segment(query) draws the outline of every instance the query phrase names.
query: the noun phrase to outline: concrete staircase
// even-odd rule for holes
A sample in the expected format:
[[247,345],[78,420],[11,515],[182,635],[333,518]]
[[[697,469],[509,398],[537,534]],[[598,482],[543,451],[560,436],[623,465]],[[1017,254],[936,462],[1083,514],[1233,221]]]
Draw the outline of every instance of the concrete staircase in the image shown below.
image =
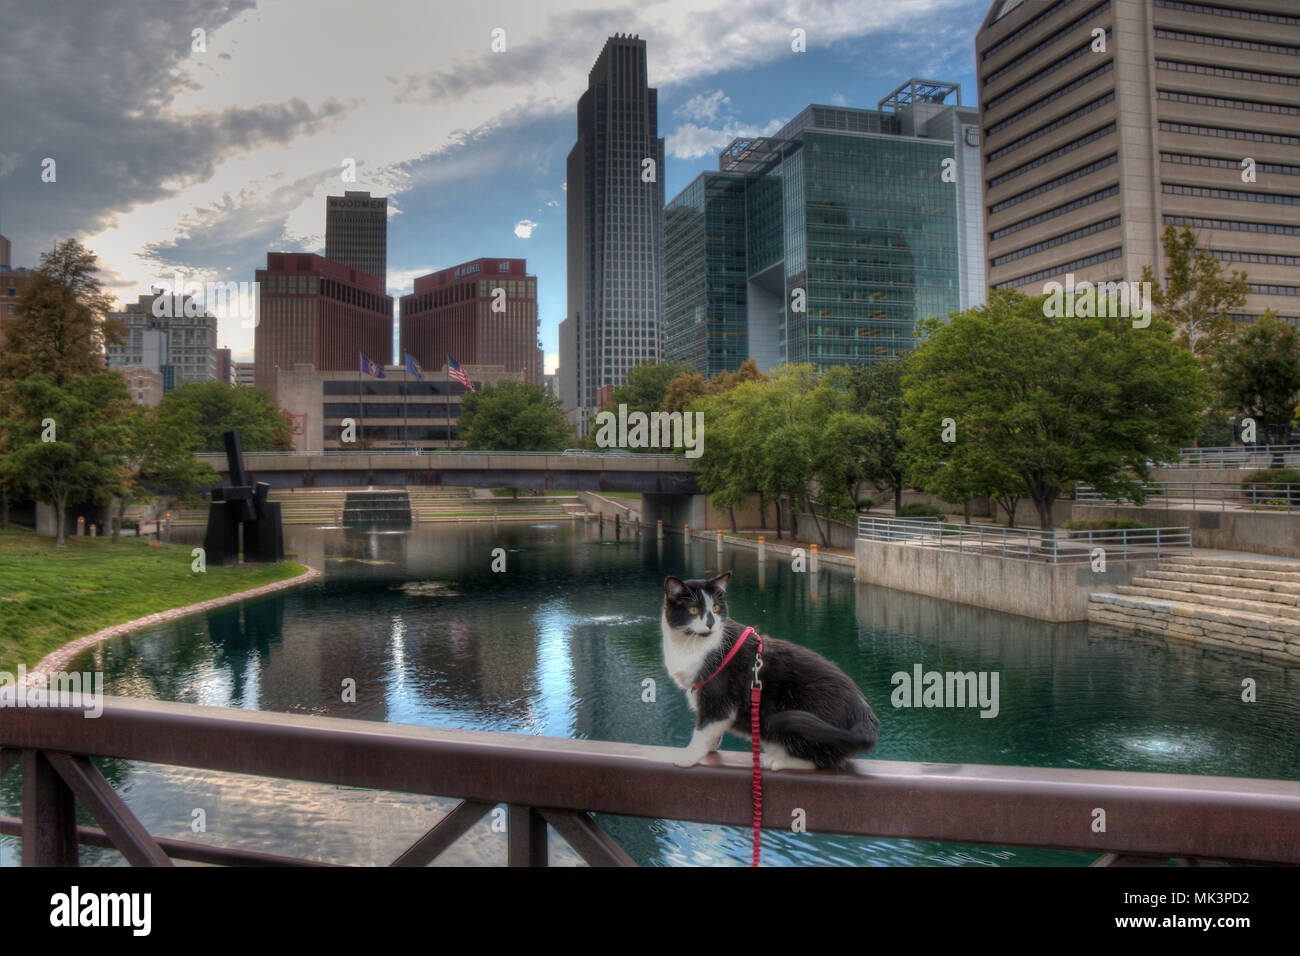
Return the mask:
[[1156,633],[1300,665],[1300,562],[1229,557],[1210,555],[1176,556],[1110,592],[1090,594],[1087,620],[1123,629]]

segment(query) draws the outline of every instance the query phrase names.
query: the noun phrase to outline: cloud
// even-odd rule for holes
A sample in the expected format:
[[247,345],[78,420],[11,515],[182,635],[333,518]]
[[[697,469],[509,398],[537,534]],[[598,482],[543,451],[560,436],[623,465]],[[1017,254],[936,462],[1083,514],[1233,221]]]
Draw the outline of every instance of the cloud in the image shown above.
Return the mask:
[[709,93],[698,94],[677,108],[674,112],[690,120],[701,122],[712,122],[717,119],[721,108],[725,106],[730,106],[731,101],[720,88]]
[[559,352],[549,352],[544,354],[544,372],[549,375],[558,373],[559,364]]
[[533,231],[539,224],[527,218],[516,223],[514,230],[515,237],[526,239],[531,238]]
[[836,106],[845,107],[849,105],[846,97],[842,93],[836,92],[831,96],[831,104]]
[[750,136],[769,136],[775,133],[787,122],[787,118],[771,120],[762,127],[739,123],[730,123],[719,129],[704,127],[691,123],[680,126],[666,137],[665,148],[667,154],[679,159],[691,159],[716,153],[736,138]]
[[[910,53],[924,64],[968,56],[985,0],[825,0],[792,8],[786,0],[752,0],[739,18],[734,0],[641,4],[626,0],[567,0],[563,11],[529,0],[470,6],[449,20],[436,5],[400,0],[367,0],[365,29],[384,42],[357,43],[354,0],[134,0],[129,9],[100,0],[59,0],[27,14],[0,13],[0,86],[5,96],[5,134],[0,159],[4,233],[15,242],[15,261],[29,265],[55,240],[76,235],[98,255],[113,293],[131,302],[152,277],[181,268],[198,276],[247,279],[269,249],[321,248],[324,194],[366,188],[407,210],[390,231],[390,263],[404,265],[435,254],[419,246],[441,221],[472,220],[485,176],[515,183],[531,173],[538,188],[551,189],[572,143],[574,106],[586,87],[589,66],[612,32],[637,33],[647,41],[651,80],[666,101],[691,94],[680,111],[683,124],[668,137],[670,154],[686,158],[714,151],[736,136],[776,130],[778,121],[756,130],[730,117],[734,106],[713,78],[790,58],[790,26],[806,28],[810,50],[865,48],[863,37],[898,32],[913,38]],[[509,52],[491,53],[491,28],[509,22]],[[40,159],[57,158],[58,183],[39,184]],[[338,176],[343,157],[356,158],[359,183],[343,184]],[[191,51],[190,26],[206,29],[207,53]]]

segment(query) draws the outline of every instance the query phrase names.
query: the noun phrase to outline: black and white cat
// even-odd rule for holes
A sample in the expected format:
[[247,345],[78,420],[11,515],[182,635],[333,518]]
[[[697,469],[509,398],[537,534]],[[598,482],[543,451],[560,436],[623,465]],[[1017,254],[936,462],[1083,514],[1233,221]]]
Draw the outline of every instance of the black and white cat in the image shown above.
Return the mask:
[[[877,742],[879,722],[865,697],[851,679],[836,666],[808,648],[764,635],[760,715],[761,766],[771,770],[840,768],[851,755],[869,749]],[[748,741],[751,736],[750,687],[757,644],[752,634],[723,670],[710,679],[747,627],[729,618],[724,595],[730,574],[707,580],[666,579],[662,621],[665,663],[674,681],[686,691],[688,702],[696,714],[696,728],[677,766],[691,767],[717,748],[728,730]]]

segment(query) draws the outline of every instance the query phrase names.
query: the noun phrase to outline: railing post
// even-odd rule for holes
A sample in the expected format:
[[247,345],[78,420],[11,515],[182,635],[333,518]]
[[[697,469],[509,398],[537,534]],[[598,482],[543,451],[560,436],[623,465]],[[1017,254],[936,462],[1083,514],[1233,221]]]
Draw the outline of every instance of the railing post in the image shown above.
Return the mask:
[[544,819],[534,808],[514,805],[510,805],[508,821],[508,866],[544,867],[548,865],[547,852],[547,825]]
[[74,794],[41,751],[24,749],[22,757],[22,860],[24,866],[74,867],[79,865]]

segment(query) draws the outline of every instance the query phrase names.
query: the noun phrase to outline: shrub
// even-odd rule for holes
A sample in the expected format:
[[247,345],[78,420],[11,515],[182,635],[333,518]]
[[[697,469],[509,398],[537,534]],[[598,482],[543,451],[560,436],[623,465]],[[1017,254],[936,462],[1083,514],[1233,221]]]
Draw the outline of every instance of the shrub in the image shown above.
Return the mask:
[[941,519],[945,516],[942,510],[932,505],[921,502],[913,502],[903,506],[899,511],[896,517],[903,518],[932,518]]
[[1115,518],[1096,518],[1092,519],[1072,519],[1063,523],[1062,528],[1070,532],[1070,538],[1088,538],[1088,531],[1104,531],[1137,530],[1137,534],[1128,536],[1132,538],[1148,537],[1156,535],[1156,529],[1148,528],[1140,522],[1131,519]]
[[1242,479],[1241,487],[1248,490],[1252,484],[1300,484],[1300,469],[1290,468],[1278,468],[1274,469],[1260,469],[1250,473]]

